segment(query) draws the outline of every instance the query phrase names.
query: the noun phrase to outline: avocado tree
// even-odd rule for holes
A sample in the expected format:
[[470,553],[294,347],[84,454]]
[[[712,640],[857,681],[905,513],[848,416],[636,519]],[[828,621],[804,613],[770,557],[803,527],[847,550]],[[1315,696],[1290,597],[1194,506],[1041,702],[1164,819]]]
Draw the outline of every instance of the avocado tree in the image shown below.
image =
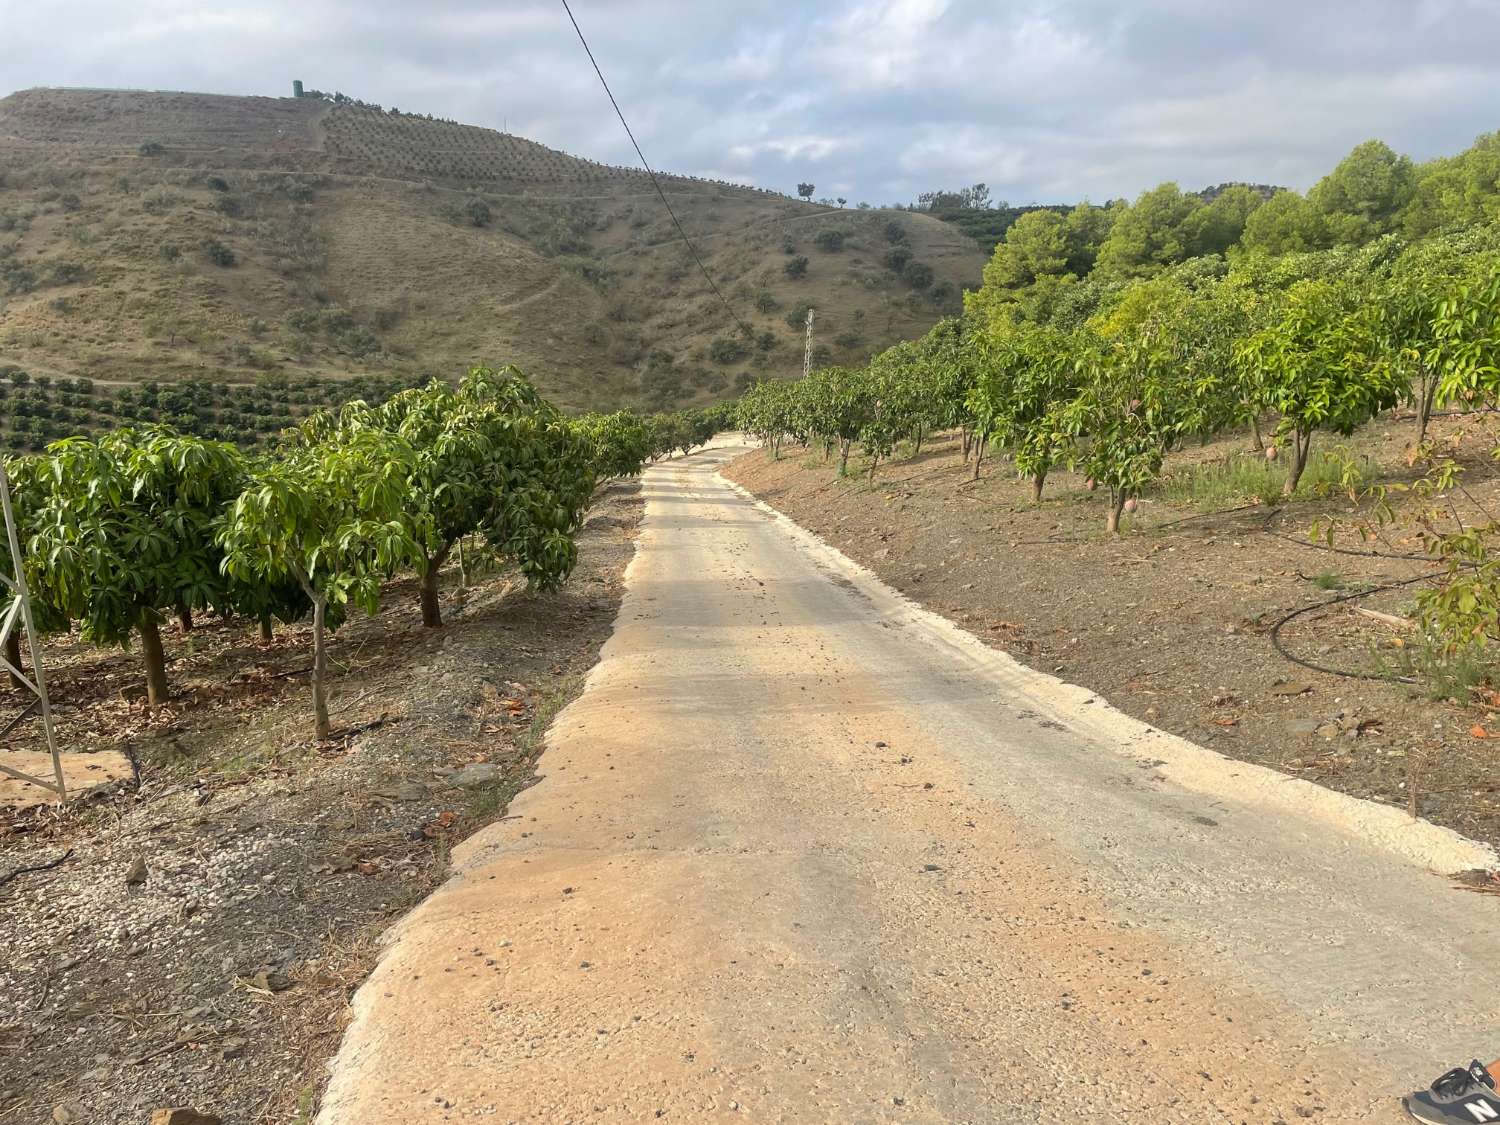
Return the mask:
[[83,638],[90,643],[126,645],[138,635],[145,665],[148,707],[156,708],[169,695],[160,625],[167,611],[227,606],[227,584],[221,571],[215,526],[241,488],[245,472],[244,460],[233,445],[183,435],[162,425],[117,430],[95,441],[75,437],[52,445],[33,479],[40,490],[26,550],[38,572],[36,585],[61,614],[81,625]]
[[225,516],[219,531],[225,573],[245,583],[295,581],[313,606],[312,690],[316,737],[325,739],[333,733],[328,708],[327,634],[332,606],[335,618],[351,603],[373,613],[378,608],[381,583],[401,566],[419,564],[425,532],[410,514],[408,484],[416,465],[416,453],[405,439],[379,428],[345,426],[325,417],[312,420],[282,457],[264,459],[250,468],[244,488]]

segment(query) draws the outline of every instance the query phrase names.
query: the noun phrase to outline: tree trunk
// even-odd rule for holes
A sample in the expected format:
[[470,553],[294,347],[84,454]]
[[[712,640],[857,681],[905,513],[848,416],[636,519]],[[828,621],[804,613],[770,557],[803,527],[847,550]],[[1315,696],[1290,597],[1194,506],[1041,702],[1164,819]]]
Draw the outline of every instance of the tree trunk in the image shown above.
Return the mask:
[[169,695],[169,686],[166,676],[164,651],[157,621],[154,617],[147,616],[137,626],[141,639],[146,676],[148,708],[153,710],[166,701]]
[[1044,484],[1048,472],[1044,469],[1039,471],[1033,476],[1032,483],[1032,498],[1034,503],[1040,503],[1042,499]]
[[312,688],[315,719],[315,734],[319,740],[331,737],[332,729],[327,705],[326,684],[327,663],[325,637],[326,596],[314,596],[313,634],[314,654],[312,673]]
[[1121,515],[1126,499],[1123,490],[1118,491],[1112,486],[1109,493],[1109,509],[1107,514],[1106,529],[1107,534],[1118,534]]
[[982,435],[978,435],[973,442],[974,460],[971,480],[979,480],[981,463],[983,458],[986,444],[986,438]]
[[265,613],[259,616],[259,635],[261,640],[267,642],[272,641],[274,637],[272,617],[269,613]]
[[1252,415],[1250,421],[1254,446],[1257,452],[1264,453],[1266,447],[1261,432],[1259,422],[1259,413]]
[[872,457],[868,472],[868,479],[872,481],[875,477],[876,471],[879,461],[878,455]]
[[913,452],[912,457],[919,456],[924,436],[924,427],[918,426],[916,430]]
[[826,464],[831,457],[832,443],[825,440],[823,443],[823,460]]
[[961,428],[961,445],[963,462],[967,463],[969,457],[972,440],[972,432],[970,428],[966,426]]
[[1430,377],[1424,368],[1421,373],[1421,396],[1419,406],[1417,445],[1421,447],[1425,442],[1426,434],[1432,413],[1437,383],[1436,379]]
[[184,605],[179,605],[176,609],[176,615],[181,631],[185,633],[191,632],[194,626],[191,608]]
[[458,568],[459,568],[459,583],[460,591],[466,591],[467,587],[467,572],[463,541],[461,537],[456,544]]
[[1289,468],[1289,474],[1283,489],[1283,496],[1289,498],[1294,495],[1307,464],[1312,434],[1311,430],[1304,431],[1299,429],[1292,434],[1292,463]]
[[428,627],[440,627],[442,623],[438,586],[441,568],[453,546],[450,542],[438,550],[428,561],[421,580],[420,598],[423,626]]
[[[20,633],[23,627],[18,615],[14,630],[6,638],[4,648],[4,656],[6,661],[16,669],[22,669],[21,658]],[[6,671],[13,685],[18,688],[24,687],[23,681],[15,672]]]
[[841,439],[840,444],[839,477],[843,477],[846,473],[848,460],[850,455],[852,444],[852,440],[845,440]]

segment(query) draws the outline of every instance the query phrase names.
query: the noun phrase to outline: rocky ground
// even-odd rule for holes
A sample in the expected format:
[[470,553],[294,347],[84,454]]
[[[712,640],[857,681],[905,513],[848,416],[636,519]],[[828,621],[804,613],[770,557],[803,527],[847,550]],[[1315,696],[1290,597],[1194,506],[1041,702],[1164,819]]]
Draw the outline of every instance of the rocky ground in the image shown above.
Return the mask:
[[[727,475],[911,596],[1033,667],[1092,688],[1124,711],[1234,758],[1257,762],[1347,793],[1397,805],[1479,839],[1500,844],[1500,766],[1495,695],[1481,690],[1474,698],[1425,679],[1405,683],[1412,633],[1360,610],[1403,616],[1432,566],[1398,556],[1420,548],[1409,527],[1367,544],[1347,529],[1335,537],[1334,550],[1307,541],[1318,520],[1360,518],[1348,496],[1337,493],[1283,504],[1231,497],[1215,505],[1159,495],[1144,497],[1122,538],[1103,536],[1104,502],[1073,474],[1054,474],[1039,505],[1002,459],[987,460],[976,483],[951,438],[881,467],[875,479],[840,477],[818,452],[791,446],[778,462],[759,450],[730,465]],[[1444,419],[1437,433],[1467,467],[1465,495],[1455,497],[1467,518],[1484,521],[1500,506],[1489,440],[1462,422]],[[1407,424],[1372,426],[1349,447],[1372,480],[1409,480]],[[1246,450],[1249,440],[1240,437],[1174,455],[1168,470],[1178,472]],[[1280,625],[1280,641],[1291,655],[1317,667],[1292,662],[1273,645],[1271,633],[1292,611],[1319,606]]]
[[[505,573],[482,577],[461,593],[454,573],[445,594],[446,627],[423,630],[412,583],[396,583],[377,618],[352,620],[338,635],[331,656],[339,676],[332,705],[342,733],[325,743],[312,740],[305,674],[310,658],[305,627],[286,628],[265,645],[236,625],[209,622],[171,640],[174,704],[150,718],[143,712],[133,654],[95,651],[62,639],[49,644],[49,670],[66,748],[125,749],[139,765],[139,780],[56,809],[0,813],[0,935],[0,1122],[143,1123],[159,1108],[186,1106],[227,1125],[309,1121],[344,1025],[347,999],[372,966],[381,930],[444,877],[450,845],[503,815],[511,797],[532,781],[542,735],[554,712],[577,690],[611,628],[641,506],[636,485],[604,491],[581,535],[579,568],[561,593],[534,598],[516,590]],[[23,725],[0,747],[28,747],[37,732]],[[0,687],[0,716],[12,714],[20,697]]]

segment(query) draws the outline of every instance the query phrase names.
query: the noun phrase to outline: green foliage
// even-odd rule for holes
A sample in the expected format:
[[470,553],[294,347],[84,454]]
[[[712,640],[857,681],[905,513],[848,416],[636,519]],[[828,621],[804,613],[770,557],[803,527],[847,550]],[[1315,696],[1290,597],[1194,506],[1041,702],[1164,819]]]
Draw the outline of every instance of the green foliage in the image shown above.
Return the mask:
[[931,267],[925,263],[911,260],[904,268],[902,272],[902,280],[912,288],[920,291],[928,289],[933,283],[935,274]]
[[238,260],[232,249],[217,239],[211,237],[204,240],[201,245],[205,256],[211,263],[222,268],[233,267]]
[[1146,192],[1116,217],[1098,253],[1097,269],[1124,278],[1143,277],[1184,260],[1193,254],[1201,223],[1196,214],[1206,206],[1200,196],[1183,193],[1175,183],[1168,182]]
[[463,210],[465,217],[472,226],[480,228],[489,226],[493,220],[493,213],[487,201],[479,197],[471,197],[465,204]]
[[815,245],[823,251],[831,253],[841,251],[847,238],[847,231],[837,228],[826,228],[817,232],[813,240]]
[[807,257],[798,255],[785,262],[783,269],[786,276],[792,279],[799,279],[807,275],[809,261]]
[[729,365],[741,362],[749,356],[751,350],[743,341],[736,337],[715,337],[709,345],[709,357],[721,365]]
[[164,613],[175,608],[228,608],[229,590],[221,571],[215,521],[242,486],[245,468],[239,453],[230,445],[181,435],[165,426],[118,430],[96,441],[76,437],[52,446],[34,479],[40,490],[28,530],[28,567],[37,567],[36,586],[62,614],[80,624],[85,642],[123,645],[137,632],[146,646],[150,703],[162,703],[166,685],[157,627]]
[[1345,159],[1309,192],[1308,202],[1323,219],[1333,245],[1359,245],[1396,228],[1399,214],[1413,196],[1417,182],[1417,172],[1409,158],[1398,155],[1382,142],[1373,140],[1357,145]]

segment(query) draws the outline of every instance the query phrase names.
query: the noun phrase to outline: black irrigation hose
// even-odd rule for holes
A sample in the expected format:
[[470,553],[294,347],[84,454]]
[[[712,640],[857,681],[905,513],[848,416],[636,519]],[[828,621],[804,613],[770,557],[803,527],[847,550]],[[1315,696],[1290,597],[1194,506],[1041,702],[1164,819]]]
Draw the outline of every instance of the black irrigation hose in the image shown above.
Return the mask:
[[1280,634],[1283,627],[1293,620],[1305,614],[1380,592],[1400,588],[1429,580],[1432,576],[1427,573],[1407,579],[1382,584],[1378,586],[1343,595],[1291,611],[1278,620],[1273,626],[1269,635],[1272,645],[1279,654],[1290,662],[1314,671],[1343,678],[1412,684],[1418,681],[1412,677],[1330,668],[1301,658],[1291,653],[1281,641]]
[[1427,554],[1400,554],[1385,552],[1359,550],[1334,546],[1309,539],[1301,539],[1267,527],[1262,529],[1265,533],[1298,545],[1349,556],[1386,559],[1404,561],[1423,561],[1436,563],[1440,561]]

